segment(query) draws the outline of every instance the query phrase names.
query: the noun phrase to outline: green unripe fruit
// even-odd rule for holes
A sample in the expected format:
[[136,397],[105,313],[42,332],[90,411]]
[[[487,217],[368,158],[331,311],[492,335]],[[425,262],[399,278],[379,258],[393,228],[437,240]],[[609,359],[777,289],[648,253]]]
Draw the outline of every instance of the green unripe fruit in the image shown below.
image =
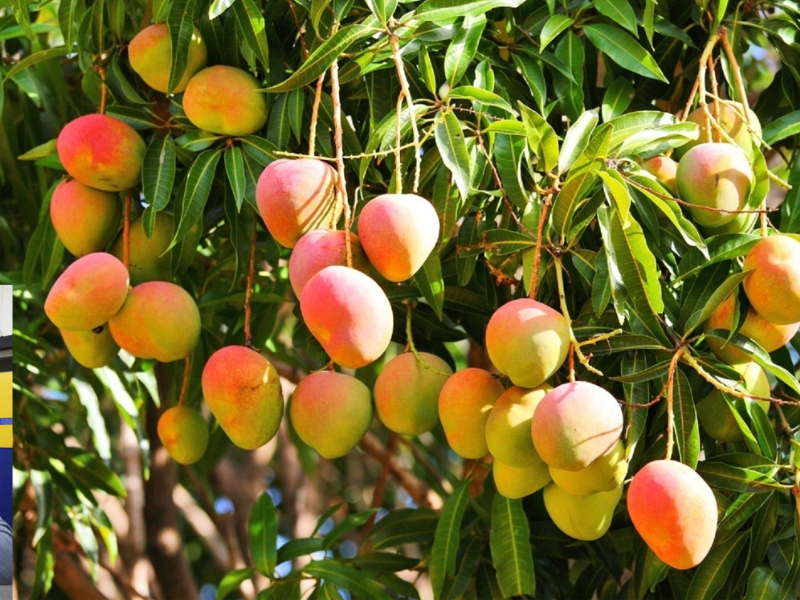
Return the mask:
[[397,356],[387,363],[377,378],[374,389],[376,410],[381,421],[389,430],[405,435],[418,435],[433,429],[439,421],[438,410],[438,400],[440,392],[452,372],[448,364],[437,356],[425,352],[418,353],[420,361],[411,351]]
[[536,408],[544,397],[552,388],[548,384],[543,384],[534,390],[514,386],[506,390],[493,405],[486,424],[486,441],[489,450],[496,460],[517,468],[532,467],[542,462],[534,446],[531,434],[531,421]]
[[[742,117],[743,113],[743,107],[739,102],[724,101],[719,104],[721,109],[717,119],[719,125],[745,153],[748,158],[752,157],[753,150],[752,146],[754,139]],[[688,150],[702,143],[712,142],[717,137],[712,124],[711,129],[711,135],[709,135],[708,122],[705,112],[701,106],[689,113],[687,121],[695,123],[699,126],[700,133],[697,139],[688,142],[675,151],[678,158],[682,157]],[[759,119],[752,110],[748,109],[748,119],[750,126],[760,139],[762,135],[762,130]],[[708,107],[710,113],[714,116],[716,108],[712,102]],[[722,142],[728,142],[722,138]]]
[[590,541],[598,539],[604,535],[610,527],[615,509],[622,496],[622,486],[607,492],[601,492],[586,496],[576,496],[568,493],[554,483],[545,487],[543,495],[546,510],[558,528],[567,535],[578,540]]
[[119,348],[110,333],[107,325],[101,325],[93,330],[87,331],[73,331],[59,330],[67,348],[77,362],[86,368],[95,369],[110,365],[119,353]]
[[208,442],[208,428],[206,422],[198,411],[182,406],[175,406],[164,412],[158,420],[157,431],[159,438],[169,454],[177,463],[189,465],[196,462],[204,455]]
[[77,257],[104,250],[119,228],[122,210],[117,193],[98,190],[85,185],[74,179],[60,183],[53,193],[49,210],[54,229],[67,250]]
[[493,475],[498,492],[505,497],[512,499],[519,499],[534,493],[551,482],[551,477],[546,464],[541,462],[529,467],[518,468],[495,460],[493,464]]
[[550,474],[554,482],[563,490],[575,496],[585,496],[601,492],[612,491],[622,485],[628,470],[628,463],[625,459],[625,450],[622,442],[618,441],[611,453],[598,458],[581,471],[567,471],[550,467]]
[[332,459],[344,456],[357,445],[369,428],[373,415],[370,389],[356,378],[346,374],[327,371],[320,371],[307,376],[297,385],[290,404],[290,415],[293,426],[301,439],[319,453],[323,458]]
[[245,71],[230,66],[216,65],[202,70],[192,77],[187,86],[183,98],[183,107],[187,117],[196,127],[216,134],[232,136],[244,136],[252,134],[263,127],[267,119],[266,101],[259,81]]

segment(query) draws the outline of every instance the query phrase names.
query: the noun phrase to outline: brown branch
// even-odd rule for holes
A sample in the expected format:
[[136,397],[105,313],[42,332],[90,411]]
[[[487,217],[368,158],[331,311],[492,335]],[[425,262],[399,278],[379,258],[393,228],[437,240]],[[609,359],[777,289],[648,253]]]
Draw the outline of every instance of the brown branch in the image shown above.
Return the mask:
[[318,122],[319,108],[321,100],[322,88],[325,76],[325,71],[318,78],[316,86],[315,98],[312,107],[309,137],[309,147],[308,156],[314,156],[315,152],[315,145],[317,122]]
[[245,346],[252,349],[252,342],[251,319],[252,315],[251,304],[251,298],[255,272],[255,260],[257,240],[257,221],[254,219],[249,258],[248,273],[244,304],[244,324]]
[[338,72],[338,60],[335,60],[331,66],[331,78],[333,109],[334,133],[334,139],[337,167],[337,186],[340,199],[343,203],[345,222],[345,249],[347,266],[352,268],[352,252],[351,235],[352,215],[347,197],[345,168],[343,156],[340,90]]
[[68,598],[74,600],[108,600],[108,598],[98,590],[90,575],[83,569],[78,555],[65,548],[55,552],[55,562],[53,570],[53,575],[55,583]]
[[178,402],[178,406],[182,406],[185,402],[188,390],[189,382],[191,371],[191,361],[190,356],[186,356],[184,360],[185,360],[184,371],[181,390]]
[[401,89],[401,94],[405,99],[408,105],[415,150],[415,175],[413,189],[414,194],[418,191],[421,171],[420,146],[420,141],[413,102],[400,51],[398,37],[393,33],[389,33],[389,39]]
[[288,4],[297,28],[303,54],[304,58],[307,59],[309,54],[305,41],[301,25],[295,8],[293,4],[292,0],[287,0],[287,4]]
[[544,197],[537,229],[534,261],[530,287],[530,298],[535,299],[537,292],[539,273],[539,269],[541,257],[542,241],[544,231],[544,227],[551,202],[552,195],[549,194]]
[[[385,492],[387,483],[390,473],[390,462],[396,453],[399,437],[397,433],[391,432],[387,446],[386,455],[386,460],[382,463],[380,473],[374,489],[371,505],[372,509],[377,509],[383,506]],[[373,513],[365,524],[362,533],[362,539],[367,539],[374,525],[377,513]],[[368,541],[364,546],[364,551],[369,549]]]
[[684,348],[679,348],[675,353],[671,361],[667,379],[666,390],[667,403],[666,460],[671,460],[674,442],[673,438],[674,404],[674,377],[678,366],[678,362],[684,353]]

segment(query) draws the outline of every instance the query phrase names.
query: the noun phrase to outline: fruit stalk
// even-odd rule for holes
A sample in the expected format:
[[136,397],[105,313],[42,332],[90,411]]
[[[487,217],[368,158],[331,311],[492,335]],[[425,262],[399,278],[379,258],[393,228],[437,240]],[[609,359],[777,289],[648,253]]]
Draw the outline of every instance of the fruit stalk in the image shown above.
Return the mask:
[[337,184],[338,192],[343,203],[345,223],[345,246],[347,267],[353,267],[351,236],[352,216],[347,196],[343,153],[341,113],[340,90],[338,72],[338,60],[335,60],[331,66],[331,77],[333,112],[334,130],[334,139],[337,168]]
[[132,199],[131,191],[129,188],[125,193],[123,219],[123,263],[126,269],[128,269],[130,260],[130,214]]
[[673,356],[668,373],[666,399],[667,397],[667,420],[666,443],[666,460],[671,460],[674,441],[673,437],[674,415],[674,378],[678,363],[684,352],[684,348],[679,348]]
[[[580,363],[589,371],[600,376],[604,376],[602,372],[590,365],[589,360],[581,350],[581,345],[575,337],[572,327],[572,322],[567,308],[565,289],[562,270],[563,268],[561,258],[555,258],[556,274],[561,311],[568,324],[571,350],[570,355],[573,351],[577,356]],[[574,363],[570,362],[569,379],[572,383],[575,381]]]
[[186,356],[184,360],[185,364],[181,390],[180,393],[177,405],[180,406],[184,405],[187,396],[188,390],[188,386],[191,373],[191,363],[190,356]]
[[[389,37],[392,53],[401,87],[401,98],[404,97],[408,105],[414,143],[415,159],[415,175],[413,189],[413,193],[417,193],[419,185],[421,169],[421,162],[419,153],[420,145],[420,141],[413,102],[403,64],[397,36],[392,32]],[[400,117],[400,110],[398,109],[398,121]],[[398,107],[400,106],[400,97],[398,100]]]

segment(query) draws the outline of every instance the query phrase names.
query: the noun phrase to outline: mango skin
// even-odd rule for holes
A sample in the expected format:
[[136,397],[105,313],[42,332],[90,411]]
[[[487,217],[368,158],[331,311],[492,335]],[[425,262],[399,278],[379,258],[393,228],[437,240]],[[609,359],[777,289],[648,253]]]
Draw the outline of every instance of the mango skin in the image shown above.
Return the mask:
[[487,420],[485,434],[488,449],[494,458],[510,466],[519,468],[532,467],[543,462],[534,447],[531,432],[531,422],[535,409],[552,387],[543,383],[539,388],[528,389],[515,386],[507,389],[495,402]]
[[[742,106],[739,102],[725,101],[720,103],[721,110],[717,119],[720,126],[736,143],[745,153],[748,158],[752,158],[752,150],[753,137],[740,115],[744,111]],[[697,139],[688,142],[676,150],[677,157],[681,157],[691,148],[699,144],[713,141],[714,131],[710,137],[706,123],[706,116],[701,106],[689,113],[686,121],[695,123],[700,127],[700,133]],[[748,109],[748,120],[760,139],[762,131],[759,119],[752,110]],[[708,108],[713,116],[715,108],[712,102]],[[721,138],[723,142],[727,141]]]
[[555,484],[568,493],[577,496],[585,496],[601,492],[609,492],[622,486],[628,470],[628,463],[625,457],[625,449],[622,442],[618,441],[610,453],[596,459],[585,468],[579,471],[569,471],[561,470],[550,467],[549,472]]
[[576,496],[568,493],[552,482],[544,489],[543,496],[546,510],[558,528],[567,535],[575,539],[586,541],[592,541],[600,538],[609,530],[613,517],[614,511],[622,496],[622,486],[608,492],[600,492],[586,496]]
[[110,254],[101,252],[86,255],[78,259],[67,268],[56,281],[50,291],[44,305],[45,312],[53,323],[61,329],[69,331],[89,331],[104,324],[122,308],[128,294],[128,272],[120,261]]
[[[171,73],[171,43],[168,25],[163,22],[151,25],[141,30],[131,41],[128,47],[129,58],[131,67],[144,81],[148,86],[166,94]],[[205,66],[207,58],[207,47],[198,29],[194,27],[189,46],[186,67],[182,77],[171,93],[179,93],[185,90],[191,78],[201,69]]]
[[391,340],[393,328],[393,315],[388,298],[378,284],[368,276],[356,270],[342,266],[328,266],[312,277],[304,287],[300,300],[300,307],[303,318],[310,331],[323,347],[332,360],[343,367],[355,369],[365,366],[380,357],[386,350]]
[[655,177],[659,181],[665,185],[673,194],[677,194],[676,174],[677,176],[678,163],[670,157],[662,156],[657,156],[645,160],[642,164],[646,171]]
[[465,458],[472,459],[481,458],[489,452],[485,435],[486,423],[493,405],[504,391],[502,385],[487,371],[477,368],[468,368],[457,372],[450,377],[441,390],[438,401],[439,416],[449,444],[455,453]]
[[[317,229],[307,233],[298,240],[290,257],[288,266],[290,283],[296,296],[300,298],[303,288],[310,278],[327,266],[339,265],[346,266],[346,232],[338,230]],[[369,271],[369,263],[359,241],[359,237],[351,233],[351,252],[353,267],[367,275]]]
[[740,213],[736,215],[734,219],[718,227],[704,227],[703,229],[708,237],[728,233],[744,233],[752,231],[758,219],[758,213]]
[[125,123],[110,116],[99,114],[90,114],[78,118],[66,124],[57,138],[57,150],[59,158],[66,171],[75,179],[87,186],[100,190],[117,192],[134,187],[139,183],[142,164],[146,148],[143,139],[134,129]]
[[398,282],[407,280],[418,271],[436,246],[440,229],[439,218],[432,204],[424,198],[414,194],[383,194],[369,201],[363,209],[358,219],[358,230],[364,250],[372,263],[380,274],[390,281]]
[[346,374],[326,371],[309,374],[297,385],[290,404],[290,417],[293,425],[301,440],[318,452],[323,458],[332,459],[344,456],[355,447],[367,431],[372,421],[373,413],[370,389],[356,378]]
[[387,363],[377,378],[374,388],[375,405],[380,421],[391,431],[405,435],[416,436],[431,430],[438,424],[438,399],[442,388],[452,373],[450,366],[442,359],[435,355],[423,352],[418,353],[424,364],[409,351],[397,356]]
[[134,356],[145,359],[154,359],[166,363],[185,358],[192,353],[199,339],[200,329],[200,314],[194,299],[180,286],[167,282],[156,281],[140,284],[131,290],[121,310],[109,320],[109,327],[112,335],[121,348]]
[[204,398],[210,409],[222,428],[234,444],[243,449],[250,450],[263,446],[277,434],[284,411],[284,406],[279,375],[272,364],[261,354],[244,346],[235,345],[222,348],[211,355],[204,368],[201,381]]
[[541,458],[552,468],[570,471],[578,471],[587,467],[596,459],[609,453],[613,450],[622,432],[623,418],[621,409],[616,399],[604,389],[589,382],[579,381],[562,384],[548,392],[536,408],[532,421],[532,433],[534,445]]
[[[787,325],[776,325],[766,320],[751,307],[740,328],[739,333],[750,338],[761,346],[765,350],[770,353],[786,345],[797,333],[800,322]],[[704,323],[703,328],[705,332],[717,329],[730,330],[733,324],[734,313],[736,309],[736,300],[734,295],[729,295],[715,310]],[[731,344],[724,345],[724,340],[708,337],[707,342],[713,353],[721,360],[729,364],[749,362],[748,354]]]
[[304,234],[315,229],[335,226],[343,211],[343,204],[336,191],[337,175],[333,168],[323,161],[311,158],[277,160],[269,164],[260,175],[256,189],[256,200],[259,212],[270,234],[283,246],[293,248]]
[[229,66],[217,65],[201,70],[192,77],[185,90],[183,98],[183,107],[187,117],[197,128],[218,134],[232,136],[246,136],[254,133],[263,127],[267,119],[266,103],[259,80],[243,70]]
[[[689,211],[696,223],[704,227],[719,227],[731,221],[736,217],[736,213],[726,211],[736,211],[744,208],[753,180],[753,172],[746,155],[739,147],[730,144],[706,143],[693,147],[684,155],[679,164],[676,178],[679,197],[685,201],[698,206],[689,207]],[[699,207],[725,209],[722,211],[710,211]]]
[[[734,442],[743,440],[743,435],[732,414],[723,393],[719,389],[715,389],[696,405],[697,416],[701,425],[709,436],[718,441],[725,442]],[[759,397],[771,397],[771,392],[769,382],[765,373],[757,363],[751,362],[730,365],[737,371],[742,374],[742,382],[735,386],[737,389],[745,391]],[[763,400],[747,399],[748,403],[754,401],[767,413],[770,405],[769,401]],[[737,399],[731,396],[730,401],[736,401]]]
[[710,487],[697,473],[687,466],[675,461],[658,460],[649,463],[637,472],[630,485],[627,496],[627,507],[632,522],[638,533],[661,560],[673,568],[684,570],[698,565],[707,555],[714,541],[718,517],[716,500]]
[[119,229],[122,214],[121,205],[117,194],[91,188],[73,179],[59,184],[53,193],[49,210],[52,223],[59,238],[67,250],[77,258],[95,252],[103,251]]
[[800,323],[800,241],[787,235],[773,235],[759,241],[745,257],[743,270],[755,269],[744,279],[744,288],[751,305],[768,322],[778,325],[787,325]]
[[72,331],[60,330],[63,340],[67,349],[78,363],[86,368],[95,369],[110,365],[119,353],[119,347],[113,339],[106,324],[89,331]]
[[204,455],[208,442],[208,427],[205,420],[198,411],[184,406],[176,406],[167,410],[160,416],[157,426],[157,432],[162,444],[175,462],[186,465],[195,463]]
[[514,385],[527,388],[535,388],[549,378],[560,368],[567,356],[570,337],[569,326],[563,315],[543,303],[527,298],[520,298],[507,303],[499,308],[490,318],[486,331],[485,347],[493,364],[502,373],[508,375]]
[[546,464],[541,462],[529,467],[517,468],[495,460],[493,464],[493,476],[498,493],[509,499],[519,499],[534,493],[543,488],[551,482],[551,477]]

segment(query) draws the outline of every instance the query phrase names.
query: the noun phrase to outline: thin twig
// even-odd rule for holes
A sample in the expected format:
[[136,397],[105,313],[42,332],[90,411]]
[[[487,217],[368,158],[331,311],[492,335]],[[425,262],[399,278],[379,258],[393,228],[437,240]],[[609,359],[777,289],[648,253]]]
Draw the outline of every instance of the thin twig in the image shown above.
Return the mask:
[[295,8],[293,4],[292,0],[287,0],[287,4],[288,4],[297,28],[298,32],[298,36],[300,40],[302,52],[305,59],[308,59],[309,53],[305,41],[301,25]]
[[347,266],[352,268],[353,263],[352,254],[351,231],[352,217],[346,190],[345,169],[343,153],[341,107],[338,71],[338,60],[334,60],[331,66],[331,78],[333,109],[334,133],[334,140],[338,175],[337,180],[338,193],[343,204],[345,223],[345,249]]
[[99,110],[100,114],[105,114],[107,105],[108,93],[108,87],[106,81],[106,66],[97,66],[96,70],[101,80],[101,98]]
[[[716,67],[713,59],[710,55],[707,60],[714,100],[714,117],[719,125],[721,110],[718,94],[718,83],[716,75]],[[721,142],[721,134],[722,128],[718,126],[715,130],[715,142]]]
[[[384,496],[387,482],[391,472],[390,462],[393,458],[396,452],[398,441],[400,436],[395,432],[391,432],[389,437],[385,459],[382,463],[380,473],[374,489],[371,506],[374,510],[383,507]],[[362,533],[362,539],[366,540],[374,525],[378,513],[373,513],[365,524]],[[364,550],[368,549],[368,544],[366,544]]]
[[685,350],[681,347],[674,354],[670,364],[666,387],[667,407],[666,456],[666,460],[671,460],[674,442],[673,437],[674,415],[674,379],[675,373],[678,367],[678,363]]
[[[558,291],[562,313],[568,325],[571,347],[569,353],[574,352],[577,356],[580,363],[589,371],[600,376],[604,376],[602,372],[590,365],[588,357],[583,354],[580,347],[581,345],[575,337],[566,301],[565,289],[562,270],[564,269],[561,257],[555,257],[554,262],[555,262]],[[574,381],[575,377],[574,372],[574,364],[570,364],[570,380]]]
[[316,132],[319,112],[319,108],[321,100],[322,88],[325,76],[325,71],[320,75],[317,81],[315,96],[312,108],[309,136],[309,149],[308,156],[314,156],[315,150],[315,146]]
[[248,268],[248,273],[244,304],[244,324],[245,346],[252,349],[252,342],[251,319],[252,312],[251,307],[251,298],[255,272],[255,262],[257,239],[257,223],[254,219],[253,228],[253,232],[251,240]]
[[408,105],[410,115],[409,115],[414,143],[415,153],[415,175],[413,189],[414,194],[418,191],[421,173],[420,142],[419,133],[416,121],[416,116],[413,102],[400,51],[398,37],[393,33],[389,33],[389,39],[401,89],[401,93],[405,98]]
[[535,300],[537,293],[542,244],[544,231],[544,226],[546,222],[548,211],[551,204],[552,194],[549,194],[544,197],[541,207],[541,212],[537,228],[535,252],[534,258],[533,271],[531,277],[530,292],[529,297]]
[[184,360],[185,361],[182,385],[178,401],[178,406],[183,406],[185,402],[188,392],[189,383],[191,371],[191,361],[190,356],[186,356]]

